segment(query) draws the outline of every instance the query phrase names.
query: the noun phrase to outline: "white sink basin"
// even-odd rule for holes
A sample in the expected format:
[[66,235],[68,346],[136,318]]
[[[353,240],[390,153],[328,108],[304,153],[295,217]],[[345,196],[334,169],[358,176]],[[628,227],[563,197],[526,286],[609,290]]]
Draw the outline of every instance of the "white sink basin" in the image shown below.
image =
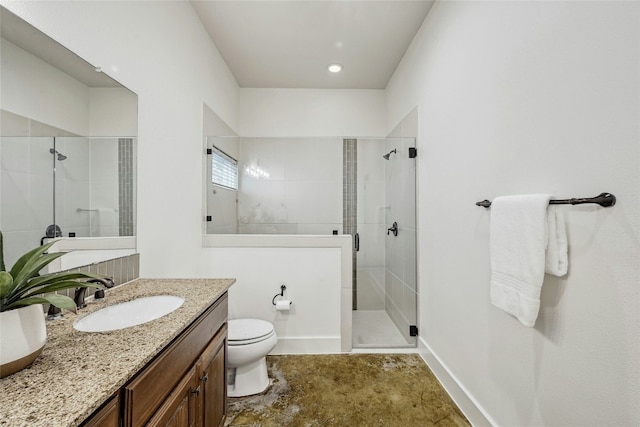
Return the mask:
[[178,308],[184,303],[184,299],[180,297],[168,295],[162,295],[158,296],[142,297],[134,300],[106,307],[76,321],[73,326],[76,330],[84,332],[103,332],[116,330],[138,325],[157,319],[172,312]]

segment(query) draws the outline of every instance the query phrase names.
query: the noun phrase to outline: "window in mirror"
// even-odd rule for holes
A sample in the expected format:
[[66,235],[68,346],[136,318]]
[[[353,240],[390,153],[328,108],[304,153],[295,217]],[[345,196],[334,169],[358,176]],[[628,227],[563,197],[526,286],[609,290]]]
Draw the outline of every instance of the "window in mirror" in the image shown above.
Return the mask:
[[238,189],[238,164],[237,160],[223,152],[223,151],[214,146],[213,146],[211,150],[212,161],[211,165],[212,169],[212,184],[231,189],[236,190]]

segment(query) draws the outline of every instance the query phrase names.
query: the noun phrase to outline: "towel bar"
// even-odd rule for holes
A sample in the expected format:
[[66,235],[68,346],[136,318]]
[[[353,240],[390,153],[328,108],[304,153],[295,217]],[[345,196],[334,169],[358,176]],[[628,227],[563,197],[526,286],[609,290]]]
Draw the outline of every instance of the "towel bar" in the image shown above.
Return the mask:
[[[597,196],[590,198],[574,198],[568,199],[550,200],[549,203],[551,205],[558,205],[569,204],[573,205],[582,204],[588,204],[590,203],[597,204],[603,207],[610,207],[616,204],[616,198],[613,194],[609,193],[602,193]],[[491,201],[485,199],[485,200],[476,203],[477,206],[488,208],[491,206]]]

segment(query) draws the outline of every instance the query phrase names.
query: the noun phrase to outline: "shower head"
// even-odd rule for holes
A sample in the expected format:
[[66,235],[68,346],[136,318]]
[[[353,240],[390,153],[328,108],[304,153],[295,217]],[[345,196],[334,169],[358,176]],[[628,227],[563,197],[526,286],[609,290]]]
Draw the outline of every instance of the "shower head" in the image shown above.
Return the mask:
[[394,149],[392,150],[388,153],[384,155],[383,154],[383,158],[386,160],[389,160],[391,154],[393,153],[397,153],[397,151],[398,150]]
[[64,155],[56,150],[55,150],[52,148],[50,148],[49,152],[52,154],[57,154],[57,159],[58,161],[62,161],[66,159],[68,158],[66,157],[68,156]]

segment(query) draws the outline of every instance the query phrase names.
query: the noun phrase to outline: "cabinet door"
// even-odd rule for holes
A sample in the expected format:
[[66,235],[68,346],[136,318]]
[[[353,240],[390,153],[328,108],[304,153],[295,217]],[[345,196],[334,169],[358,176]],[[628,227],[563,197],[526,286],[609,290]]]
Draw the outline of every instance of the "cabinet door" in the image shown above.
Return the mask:
[[82,423],[82,427],[119,427],[119,412],[120,404],[119,395],[116,394],[100,409]]
[[203,352],[198,362],[198,371],[199,379],[202,391],[198,403],[198,421],[197,425],[200,427],[216,427],[223,426],[226,416],[227,409],[226,400],[227,383],[226,368],[226,348],[227,328],[225,324],[218,332]]
[[160,427],[190,427],[194,426],[195,420],[196,401],[200,392],[200,385],[196,373],[195,367],[192,367],[162,404],[154,415],[147,424],[147,426]]

